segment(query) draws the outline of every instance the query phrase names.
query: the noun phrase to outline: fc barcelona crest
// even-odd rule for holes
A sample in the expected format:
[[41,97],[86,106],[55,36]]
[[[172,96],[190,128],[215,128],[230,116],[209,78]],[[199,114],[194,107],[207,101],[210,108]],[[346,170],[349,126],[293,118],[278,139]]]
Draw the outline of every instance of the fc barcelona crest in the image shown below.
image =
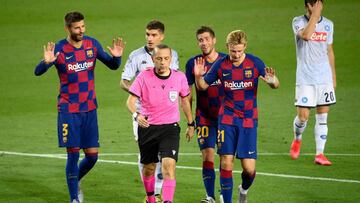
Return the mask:
[[178,92],[176,91],[170,91],[169,94],[169,98],[171,102],[175,102],[176,101],[178,96]]
[[88,58],[92,58],[93,56],[93,50],[89,49],[91,50],[87,50],[86,53],[86,54]]
[[244,73],[245,77],[246,78],[252,78],[253,75],[252,70],[245,70],[245,75]]

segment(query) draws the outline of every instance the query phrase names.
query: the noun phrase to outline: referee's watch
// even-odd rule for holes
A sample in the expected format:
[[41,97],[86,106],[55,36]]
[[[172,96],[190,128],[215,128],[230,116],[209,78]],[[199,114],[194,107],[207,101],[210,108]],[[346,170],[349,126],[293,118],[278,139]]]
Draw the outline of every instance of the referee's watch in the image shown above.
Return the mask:
[[134,120],[134,121],[138,121],[137,120],[139,113],[138,112],[134,112],[132,115],[132,116]]
[[195,122],[194,119],[191,123],[187,123],[188,126],[191,127],[195,127]]

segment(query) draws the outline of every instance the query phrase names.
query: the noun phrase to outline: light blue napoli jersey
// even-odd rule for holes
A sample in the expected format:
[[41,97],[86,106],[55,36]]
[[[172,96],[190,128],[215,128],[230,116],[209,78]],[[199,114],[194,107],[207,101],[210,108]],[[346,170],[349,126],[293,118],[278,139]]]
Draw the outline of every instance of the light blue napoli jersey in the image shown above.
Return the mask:
[[326,18],[322,16],[316,25],[315,31],[312,35],[310,40],[307,41],[302,39],[298,36],[298,32],[306,27],[309,20],[306,15],[302,15],[294,18],[292,23],[292,27],[295,35],[296,51],[297,64],[296,79],[296,84],[299,85],[326,84],[332,84],[332,74],[331,67],[329,62],[328,53],[328,45],[333,44],[333,37],[334,27],[333,22]]

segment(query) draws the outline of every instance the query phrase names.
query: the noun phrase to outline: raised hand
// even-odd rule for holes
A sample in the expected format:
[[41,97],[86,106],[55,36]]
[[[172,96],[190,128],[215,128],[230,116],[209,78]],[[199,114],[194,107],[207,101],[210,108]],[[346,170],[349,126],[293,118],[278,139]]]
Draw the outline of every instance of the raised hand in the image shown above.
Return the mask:
[[202,76],[206,73],[205,64],[205,60],[201,57],[199,57],[195,59],[194,62],[194,75],[197,76]]
[[122,56],[124,48],[125,48],[125,43],[122,38],[118,37],[119,38],[113,39],[112,47],[107,47],[110,52],[112,56],[117,57],[118,57]]
[[311,13],[311,15],[313,15],[317,17],[320,17],[321,15],[322,10],[323,6],[323,5],[322,1],[318,0],[313,6],[309,3],[308,2],[308,7]]
[[59,53],[58,51],[55,55],[54,51],[55,49],[55,44],[52,42],[48,42],[47,45],[42,46],[44,47],[44,62],[47,64],[54,62],[57,58],[59,54]]
[[270,84],[274,84],[276,80],[275,77],[275,70],[271,67],[266,67],[265,70],[265,77],[261,77],[261,79],[265,81],[266,83]]

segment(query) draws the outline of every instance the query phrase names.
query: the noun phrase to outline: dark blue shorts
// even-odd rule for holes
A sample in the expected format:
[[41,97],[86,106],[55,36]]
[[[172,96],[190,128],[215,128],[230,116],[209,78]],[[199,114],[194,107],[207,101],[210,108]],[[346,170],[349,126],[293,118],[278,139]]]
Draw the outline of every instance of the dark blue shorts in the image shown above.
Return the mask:
[[59,147],[77,147],[84,148],[99,147],[99,137],[97,117],[97,112],[98,111],[94,110],[89,112],[73,113],[66,113],[58,112],[58,139]]
[[219,130],[217,144],[218,149],[217,152],[220,155],[236,155],[237,159],[244,158],[248,158],[257,159],[257,122],[255,122],[253,128],[244,128],[243,125],[242,119],[236,119],[235,125],[228,125],[220,123],[218,127]]
[[208,148],[215,148],[217,135],[217,126],[197,126],[196,128],[196,132],[198,143],[201,151],[202,150]]

